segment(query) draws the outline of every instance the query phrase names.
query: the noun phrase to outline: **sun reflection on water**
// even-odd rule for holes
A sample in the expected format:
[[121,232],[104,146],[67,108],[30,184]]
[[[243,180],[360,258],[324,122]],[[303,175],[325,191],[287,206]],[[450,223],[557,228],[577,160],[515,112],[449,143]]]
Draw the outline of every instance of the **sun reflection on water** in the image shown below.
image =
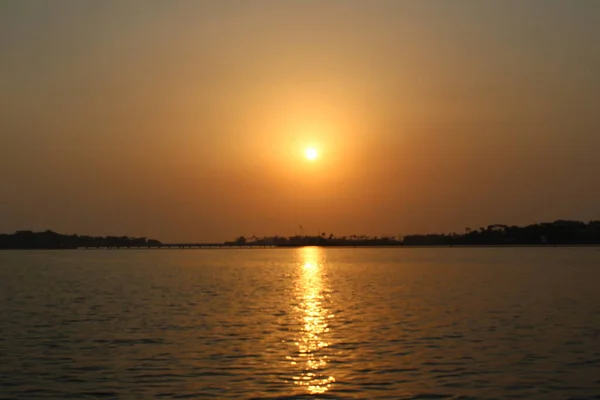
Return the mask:
[[303,369],[293,378],[295,384],[305,386],[309,394],[321,394],[328,391],[335,379],[327,373],[328,358],[324,351],[329,345],[326,339],[329,328],[328,320],[333,317],[325,307],[326,295],[326,289],[323,277],[323,250],[316,247],[306,247],[298,250],[300,271],[296,289],[298,309],[302,324],[302,328],[295,343],[298,348],[298,354],[293,359],[292,364],[297,365]]

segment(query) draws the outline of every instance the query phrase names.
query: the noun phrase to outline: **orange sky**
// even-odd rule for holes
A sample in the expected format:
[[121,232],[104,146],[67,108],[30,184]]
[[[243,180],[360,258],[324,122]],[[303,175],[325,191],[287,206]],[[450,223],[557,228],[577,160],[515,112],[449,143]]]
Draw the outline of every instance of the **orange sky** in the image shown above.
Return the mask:
[[[425,232],[449,232],[496,223],[523,224],[563,218],[600,219],[600,156],[600,45],[600,2],[535,0],[525,2],[435,1],[160,1],[15,1],[0,4],[0,189],[0,232],[47,229],[86,234],[144,235],[164,240],[227,240],[239,235],[295,234],[301,224],[307,233],[392,235]],[[318,148],[320,157],[309,164],[302,154],[309,145]]]

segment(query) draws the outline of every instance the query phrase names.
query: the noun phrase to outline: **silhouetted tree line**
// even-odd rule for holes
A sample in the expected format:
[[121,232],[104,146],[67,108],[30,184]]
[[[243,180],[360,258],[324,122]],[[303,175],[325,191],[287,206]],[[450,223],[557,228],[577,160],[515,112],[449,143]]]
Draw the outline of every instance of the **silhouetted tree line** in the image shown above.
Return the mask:
[[528,225],[523,227],[495,224],[477,229],[466,228],[464,233],[409,235],[403,237],[397,236],[370,236],[362,235],[336,236],[331,233],[312,236],[298,236],[284,237],[280,236],[264,237],[239,237],[231,244],[248,245],[303,246],[311,245],[326,246],[438,246],[471,245],[571,245],[600,244],[600,221],[585,222],[566,220],[558,220],[553,222]]
[[336,236],[332,233],[324,233],[312,236],[306,235],[299,235],[287,237],[282,236],[262,237],[253,236],[248,238],[242,236],[238,238],[233,242],[226,242],[226,244],[243,245],[262,245],[284,247],[309,246],[382,246],[386,245],[390,246],[402,244],[400,240],[393,236],[368,236],[364,235]]
[[587,223],[579,221],[563,220],[558,220],[553,222],[534,224],[522,227],[497,224],[491,225],[477,229],[466,228],[464,234],[456,234],[416,235],[406,236],[403,241],[403,245],[542,245],[546,244],[553,245],[573,245],[600,244],[600,221],[591,221]]
[[18,231],[13,234],[0,234],[0,249],[70,249],[92,247],[138,247],[159,246],[161,242],[143,237],[128,237],[124,236],[120,237],[114,236],[98,237],[74,235],[65,235],[48,230],[44,232]]
[[[248,238],[241,236],[234,241],[224,243],[235,245],[263,245],[284,247],[307,246],[432,246],[476,245],[579,245],[591,244],[600,245],[600,221],[585,222],[566,220],[558,220],[553,222],[536,224],[521,227],[496,224],[476,229],[466,228],[464,233],[409,235],[403,237],[397,236],[377,236],[357,235],[337,236],[332,233],[309,236],[308,235],[259,237],[253,236]],[[0,234],[0,249],[61,249],[113,247],[122,248],[161,246],[160,241],[143,237],[112,236],[98,237],[75,235],[65,235],[48,230],[44,232],[20,231],[10,234]]]

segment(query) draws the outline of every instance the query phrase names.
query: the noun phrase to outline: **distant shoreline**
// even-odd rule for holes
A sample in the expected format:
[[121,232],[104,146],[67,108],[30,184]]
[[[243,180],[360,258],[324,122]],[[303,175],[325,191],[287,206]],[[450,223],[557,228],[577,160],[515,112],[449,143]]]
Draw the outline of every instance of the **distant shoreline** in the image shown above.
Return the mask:
[[444,249],[449,248],[465,249],[482,248],[480,249],[493,248],[600,248],[600,244],[526,244],[509,245],[355,245],[313,245],[279,246],[249,245],[246,246],[225,245],[206,247],[191,246],[187,247],[177,247],[166,245],[159,246],[119,247],[89,247],[67,248],[2,248],[0,251],[75,251],[79,250],[86,251],[96,251],[119,250],[123,251],[174,250],[263,250],[294,249],[306,247],[314,247],[338,249]]
[[600,221],[585,222],[566,220],[529,225],[524,227],[495,224],[476,229],[466,228],[464,233],[445,233],[417,234],[401,236],[336,235],[332,233],[323,232],[316,235],[309,235],[248,237],[240,236],[233,241],[217,242],[178,242],[164,243],[158,240],[144,237],[114,236],[89,236],[73,234],[67,235],[47,230],[42,232],[18,231],[12,234],[0,234],[0,249],[86,249],[97,248],[120,249],[138,249],[241,248],[288,248],[314,246],[340,248],[431,248],[456,247],[460,248],[535,247],[591,247],[600,246]]

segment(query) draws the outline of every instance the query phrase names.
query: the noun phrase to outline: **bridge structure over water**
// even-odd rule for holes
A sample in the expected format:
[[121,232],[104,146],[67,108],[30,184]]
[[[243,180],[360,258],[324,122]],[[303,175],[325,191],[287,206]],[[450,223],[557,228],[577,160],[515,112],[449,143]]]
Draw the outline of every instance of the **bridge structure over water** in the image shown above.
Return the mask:
[[122,245],[113,244],[82,247],[85,249],[240,249],[273,248],[278,247],[274,245],[256,244],[217,243],[167,243],[153,244],[149,244],[133,245],[134,244],[126,245],[128,244]]

